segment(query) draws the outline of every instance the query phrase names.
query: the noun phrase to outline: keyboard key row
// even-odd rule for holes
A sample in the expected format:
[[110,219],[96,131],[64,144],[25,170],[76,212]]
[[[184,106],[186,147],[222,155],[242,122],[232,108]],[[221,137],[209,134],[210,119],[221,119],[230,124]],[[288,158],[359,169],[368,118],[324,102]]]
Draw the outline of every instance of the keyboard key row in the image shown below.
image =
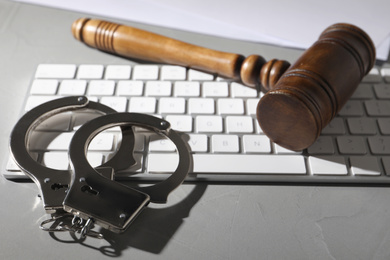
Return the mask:
[[[237,135],[227,134],[218,134],[210,136],[202,134],[189,134],[181,136],[189,145],[192,152],[234,153],[244,152],[247,153],[271,153],[272,150],[269,138],[263,135],[245,135],[241,137]],[[73,136],[74,132],[54,132],[34,131],[30,139],[30,150],[35,152],[52,151],[67,151],[70,143]],[[170,140],[158,135],[153,134],[147,140],[144,132],[138,130],[134,150],[141,153],[147,147],[149,152],[171,152],[175,151],[175,146]],[[99,133],[91,142],[88,148],[89,151],[111,152],[115,150],[120,139],[119,129]],[[149,140],[147,146],[145,141]]]
[[[182,114],[186,113],[191,114],[225,114],[242,115],[246,114],[251,115],[255,115],[256,111],[257,99],[250,99],[246,100],[239,98],[223,98],[215,100],[211,98],[191,98],[187,99],[179,97],[163,97],[159,99],[155,97],[130,97],[132,98],[122,97],[104,96],[99,98],[97,97],[89,97],[90,100],[99,102],[113,108],[114,109],[119,112],[132,112],[152,114],[157,112],[161,114]],[[57,96],[38,95],[36,96],[30,96],[27,101],[25,106],[25,110],[28,111],[37,106],[48,101],[60,98]]]
[[[223,114],[244,114],[255,115],[258,99],[224,98],[190,98],[186,99],[183,97],[162,97],[163,103],[157,107],[157,103],[158,99],[154,96],[138,97],[139,96],[129,98],[125,97],[111,96],[113,89],[113,85],[108,82],[103,83],[97,82],[92,85],[91,92],[92,96],[91,99],[97,100],[100,95],[109,96],[111,104],[122,103],[120,106],[125,108],[129,102],[129,112],[151,113],[155,113],[158,107],[159,113],[183,113],[186,111],[183,106],[186,100],[188,103],[188,109],[189,113],[195,113],[212,114],[216,113]],[[371,100],[364,102],[365,107],[368,115],[380,117],[390,116],[390,102],[383,100]],[[363,107],[361,102],[352,100],[347,103],[339,113],[340,116],[363,116],[364,112]],[[38,105],[53,99],[59,98],[59,96],[43,95],[35,95],[29,97],[26,106],[26,111]],[[170,107],[167,112],[164,110]],[[165,90],[161,89],[161,93]],[[108,97],[101,97],[105,99]],[[181,104],[182,107],[177,106]],[[176,112],[174,109],[178,109]],[[124,112],[124,110],[118,112]]]
[[[292,157],[284,155],[259,155],[215,154],[193,154],[194,166],[192,173],[249,174],[269,174],[306,175],[308,172],[314,175],[335,176],[335,175],[346,176],[350,174],[357,176],[377,176],[381,175],[381,168],[383,165],[384,174],[390,175],[390,156],[380,159],[368,156],[354,156],[346,160],[345,158],[333,156],[309,157],[306,164],[303,156],[296,155]],[[147,168],[150,173],[161,173],[174,171],[178,161],[178,155],[174,153],[152,153],[148,155]],[[42,163],[48,167],[56,169],[69,169],[68,156],[67,152],[63,151],[52,151],[43,153]],[[91,165],[95,167],[104,162],[104,156],[100,153],[88,152],[87,158]],[[142,165],[144,160],[141,153],[135,153],[134,155],[139,165],[129,172],[142,172],[145,170]],[[10,160],[7,166],[7,170],[17,171],[18,167]],[[204,165],[209,166],[210,161],[214,162],[210,169]],[[284,161],[289,158],[292,158],[287,165]]]
[[382,83],[377,84],[373,84],[361,83],[357,88],[353,94],[351,98],[352,99],[372,99],[375,97],[379,99],[390,99],[390,84]]
[[340,154],[351,155],[361,155],[368,154],[370,151],[372,154],[383,155],[390,155],[390,136],[372,136],[368,137],[356,136],[337,136],[334,143],[332,137],[328,136],[320,136],[313,145],[308,148],[308,153],[312,155],[319,154],[335,154],[337,147]]
[[89,80],[81,79],[64,79],[60,81],[56,79],[34,79],[30,92],[33,95],[86,95],[95,96],[113,95],[116,93],[117,96],[162,96],[195,97],[203,96],[204,97],[258,97],[258,91],[248,88],[236,82],[218,82],[212,81],[208,82],[182,81],[177,81],[173,83],[170,81],[160,81],[154,80],[145,82],[137,80],[99,80],[93,79]]
[[[271,156],[263,155],[250,155],[250,156],[231,154],[224,155],[218,154],[193,154],[194,167],[191,173],[203,173],[232,174],[236,173],[243,174],[267,174],[306,175],[307,171],[304,157],[296,155],[296,156],[275,155]],[[349,161],[350,163],[350,174],[344,157],[329,156],[327,157],[316,157],[310,156],[308,160],[309,171],[314,175],[324,175],[333,176],[338,175],[343,176],[347,176],[348,174],[366,176],[378,176],[381,174],[380,165],[383,163],[386,173],[390,175],[390,157],[385,157],[380,161],[374,157],[351,157]],[[148,171],[152,173],[167,172],[173,172],[178,162],[178,156],[174,154],[153,153],[149,155],[148,164]],[[212,165],[210,165],[209,161],[213,161]]]
[[157,65],[137,65],[133,66],[127,65],[108,65],[105,67],[102,65],[89,64],[79,65],[78,68],[73,64],[40,64],[37,69],[35,76],[37,78],[57,78],[64,79],[62,78],[95,79],[131,79],[154,80],[158,79],[167,80],[184,80],[187,78],[190,80],[213,80],[214,76],[210,74],[190,69],[188,71],[188,75],[186,68],[179,66],[165,65],[160,67]]
[[[229,154],[225,155],[217,154],[193,154],[194,167],[191,173],[202,174],[212,173],[221,174],[265,174],[306,175],[308,172],[314,175],[331,176],[346,176],[350,174],[357,176],[377,176],[381,175],[381,165],[383,165],[386,175],[390,175],[390,157],[385,157],[380,160],[374,157],[352,157],[346,161],[344,157],[329,156],[325,157],[308,157],[307,167],[305,162],[304,157],[296,155],[292,156],[278,155],[266,156],[268,155],[245,155]],[[169,153],[168,154],[156,153],[149,154],[147,169],[151,173],[156,173],[173,172],[177,166],[178,160],[178,155]],[[351,166],[346,166],[348,161]],[[214,162],[210,165],[210,161]]]
[[346,129],[348,129],[351,134],[356,135],[374,135],[378,133],[377,128],[379,127],[380,134],[386,135],[390,135],[390,119],[386,117],[373,119],[375,118],[356,117],[346,118],[347,128],[345,127],[344,123],[344,119],[340,117],[336,117],[322,130],[322,134],[325,135],[333,134],[336,135],[342,135],[346,133]]
[[[227,174],[231,173],[252,174],[298,174],[302,175],[306,174],[306,168],[304,158],[301,156],[289,156],[277,155],[273,156],[225,154],[193,154],[193,168],[192,173],[210,173]],[[178,162],[178,156],[175,154],[151,153],[148,158],[148,172],[171,172],[175,170]]]
[[390,102],[387,100],[368,100],[363,102],[356,100],[349,100],[341,110],[339,111],[339,115],[344,116],[364,116],[364,112],[366,111],[369,116],[390,116]]
[[[84,64],[77,66],[74,64],[40,64],[37,69],[35,76],[37,78],[77,78],[96,79],[100,78],[111,79],[149,79],[176,80],[183,80],[187,78],[191,80],[212,80],[214,79],[213,75],[199,71],[185,68],[180,66],[168,65],[159,66],[157,65],[137,65],[133,66],[127,65],[107,65],[107,66],[92,64]],[[385,80],[390,77],[390,68],[382,68],[379,72],[378,68],[373,68],[368,75],[363,78],[363,82],[369,83],[380,83],[383,75]]]
[[[203,134],[190,134],[181,136],[189,145],[192,152],[199,153],[205,152],[220,153],[242,153],[240,152],[249,153],[271,153],[272,150],[269,138],[263,135],[245,135],[241,138],[236,135],[217,134],[209,137]],[[175,145],[167,139],[163,139],[159,136],[152,136],[149,145],[149,152],[158,152],[175,151]],[[279,152],[282,154],[285,152],[281,151]]]
[[[210,173],[225,174],[275,174],[298,175],[306,175],[308,171],[314,175],[333,176],[345,176],[349,175],[349,167],[351,175],[360,176],[381,176],[381,166],[382,164],[386,175],[390,175],[390,157],[383,157],[381,161],[374,157],[364,156],[354,156],[349,159],[350,166],[348,167],[344,158],[332,156],[324,157],[309,157],[307,167],[303,156],[294,156],[290,162],[288,166],[283,161],[290,157],[283,155],[275,155],[271,156],[261,155],[253,155],[247,156],[232,154],[220,155],[222,154],[193,154],[194,167],[191,173],[204,174]],[[148,157],[147,169],[149,173],[164,173],[173,172],[177,166],[178,160],[178,155],[173,153],[150,153]],[[68,156],[67,152],[46,152],[43,156],[42,163],[47,167],[60,170],[69,169]],[[90,164],[94,167],[101,165],[104,160],[104,156],[98,153],[88,152],[87,157]],[[143,161],[142,154],[136,153],[134,155],[139,165],[128,171],[133,172],[143,172],[145,169],[141,166]],[[213,166],[209,168],[204,167],[209,161],[213,161]],[[10,162],[7,168],[17,170],[17,165],[12,166]],[[237,161],[244,161],[246,164],[238,164]]]
[[[240,150],[238,137],[233,135],[215,135],[210,138],[211,150],[216,154],[193,154],[194,162],[194,173],[236,173],[285,174],[307,174],[304,156],[298,155],[270,155],[271,148],[269,139],[265,136],[259,135],[244,135],[242,139],[243,151],[249,154],[234,154]],[[390,176],[390,156],[386,156],[379,160],[375,157],[367,156],[353,156],[348,160],[339,156],[308,156],[308,162],[309,172],[315,175],[349,175],[347,164],[350,164],[351,175],[380,176],[382,165],[386,174]],[[148,147],[149,154],[148,167],[149,172],[171,172],[177,163],[177,154],[171,152],[175,152],[175,147],[171,141],[156,135],[152,135]],[[50,152],[45,152],[42,161],[46,166],[57,169],[65,169],[69,168],[67,157],[67,144],[71,136],[70,132],[54,138],[46,150],[51,148]],[[92,152],[88,152],[87,157],[93,167],[99,165],[104,161],[104,156],[100,152],[112,150],[113,138],[113,133],[103,133],[91,142],[90,148]],[[207,135],[192,134],[183,136],[190,146],[193,152],[207,152],[209,146]],[[142,161],[142,152],[145,146],[145,136],[137,135],[135,149],[137,160]],[[17,170],[16,165],[6,167],[11,170]],[[390,140],[379,140],[380,143],[384,142],[388,144]],[[210,169],[208,164],[211,160],[213,162]],[[136,171],[143,171],[140,167]],[[100,151],[99,153],[92,151]]]

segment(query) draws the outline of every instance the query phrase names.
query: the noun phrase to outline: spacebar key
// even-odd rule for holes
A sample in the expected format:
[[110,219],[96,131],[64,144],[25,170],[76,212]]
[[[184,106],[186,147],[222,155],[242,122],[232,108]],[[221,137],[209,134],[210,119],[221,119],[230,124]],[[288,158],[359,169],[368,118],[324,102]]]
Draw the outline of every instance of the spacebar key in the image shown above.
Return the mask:
[[[297,155],[244,155],[222,154],[193,154],[193,173],[228,174],[299,174],[306,174],[306,168],[303,156]],[[174,156],[177,154],[149,154],[148,167],[149,172],[173,171],[176,169],[178,161],[178,156]]]

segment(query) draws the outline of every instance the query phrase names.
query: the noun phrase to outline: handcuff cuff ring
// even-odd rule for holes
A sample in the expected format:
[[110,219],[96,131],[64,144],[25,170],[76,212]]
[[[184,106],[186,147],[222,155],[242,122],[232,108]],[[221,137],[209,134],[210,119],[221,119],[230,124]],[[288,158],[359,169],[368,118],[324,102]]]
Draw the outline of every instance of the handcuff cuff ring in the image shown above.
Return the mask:
[[[73,171],[70,186],[63,204],[65,210],[77,216],[97,224],[105,228],[118,233],[123,232],[149,202],[161,203],[165,203],[170,192],[179,186],[184,180],[190,170],[192,163],[192,158],[189,152],[188,146],[176,131],[170,128],[169,122],[159,118],[150,115],[124,112],[104,115],[96,118],[86,123],[79,128],[74,135],[70,144],[69,151],[70,164]],[[179,159],[178,165],[174,173],[161,182],[148,186],[132,188],[115,181],[109,180],[98,173],[89,163],[86,156],[89,144],[96,135],[109,128],[118,126],[136,126],[148,129],[163,135],[172,141],[176,146]]]
[[[10,138],[10,148],[11,154],[15,162],[25,174],[29,176],[37,185],[40,190],[44,207],[47,213],[52,213],[63,210],[62,204],[65,196],[65,193],[69,187],[71,175],[69,170],[59,170],[46,167],[32,158],[28,151],[29,138],[32,132],[40,123],[54,115],[64,112],[82,109],[90,109],[95,110],[104,114],[117,113],[114,109],[99,103],[90,101],[85,96],[74,96],[72,97],[67,97],[54,100],[44,103],[32,109],[22,116],[13,129]],[[132,156],[134,145],[134,134],[131,128],[122,128],[122,144],[115,155],[100,167],[110,167],[117,171],[127,168],[136,162]]]

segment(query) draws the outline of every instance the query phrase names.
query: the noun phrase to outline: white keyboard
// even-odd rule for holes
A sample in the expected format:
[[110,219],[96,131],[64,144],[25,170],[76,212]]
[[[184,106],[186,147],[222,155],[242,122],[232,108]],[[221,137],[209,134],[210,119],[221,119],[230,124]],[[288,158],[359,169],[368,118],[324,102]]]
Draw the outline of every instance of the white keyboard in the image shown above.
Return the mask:
[[[198,71],[177,66],[157,65],[106,65],[40,64],[37,69],[25,102],[24,112],[44,102],[65,96],[86,95],[90,100],[102,103],[120,112],[136,112],[154,115],[168,120],[174,129],[181,132],[183,139],[190,145],[193,162],[193,168],[187,180],[249,182],[292,183],[390,184],[390,68],[374,68],[359,86],[357,90],[339,114],[323,131],[316,143],[304,151],[290,151],[271,142],[262,132],[256,121],[255,113],[257,104],[262,95],[238,83],[229,81]],[[41,124],[31,138],[30,151],[33,157],[48,167],[59,169],[68,169],[67,148],[73,133],[79,125],[93,117],[92,113],[69,112],[54,117]],[[156,180],[164,178],[176,169],[178,158],[173,145],[170,141],[136,128],[136,142],[134,156],[138,163],[126,171],[115,174],[117,180],[139,179]],[[119,130],[113,129],[98,135],[91,144],[88,155],[91,165],[96,166],[107,160],[116,149],[121,136]],[[28,179],[10,159],[4,176],[9,179]]]

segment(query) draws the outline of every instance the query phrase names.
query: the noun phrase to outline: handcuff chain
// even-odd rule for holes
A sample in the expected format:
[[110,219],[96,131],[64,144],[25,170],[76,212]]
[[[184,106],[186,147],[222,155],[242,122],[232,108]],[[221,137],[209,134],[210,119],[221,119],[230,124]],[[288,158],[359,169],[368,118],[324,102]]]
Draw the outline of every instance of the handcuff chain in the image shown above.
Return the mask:
[[[40,226],[39,226],[41,230],[48,232],[70,232],[75,234],[80,232],[80,238],[83,239],[87,236],[101,239],[104,237],[101,233],[91,230],[94,220],[90,219],[84,223],[83,219],[70,213],[64,213],[62,214],[53,214],[50,218],[45,220],[41,222]],[[61,221],[71,218],[72,217],[71,225],[69,225],[64,222],[61,223]],[[53,223],[49,228],[44,226],[50,223]]]

